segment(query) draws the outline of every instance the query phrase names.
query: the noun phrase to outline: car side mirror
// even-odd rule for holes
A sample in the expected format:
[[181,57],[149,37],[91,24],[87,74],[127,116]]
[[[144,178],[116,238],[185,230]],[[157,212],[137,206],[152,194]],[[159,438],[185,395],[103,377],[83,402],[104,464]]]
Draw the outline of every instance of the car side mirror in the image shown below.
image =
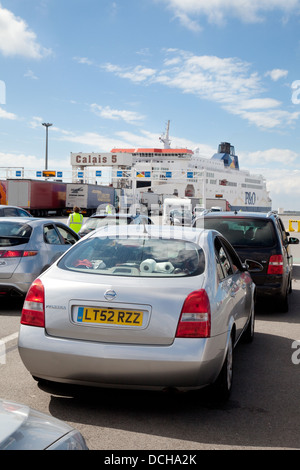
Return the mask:
[[299,244],[299,239],[295,237],[290,237],[288,240],[288,244]]

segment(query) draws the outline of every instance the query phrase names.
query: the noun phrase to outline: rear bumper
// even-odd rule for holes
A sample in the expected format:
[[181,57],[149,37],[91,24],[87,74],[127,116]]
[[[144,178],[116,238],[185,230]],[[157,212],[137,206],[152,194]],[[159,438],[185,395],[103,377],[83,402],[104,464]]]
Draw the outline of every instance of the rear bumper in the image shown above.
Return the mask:
[[23,284],[22,286],[11,284],[5,284],[1,283],[0,286],[0,297],[4,296],[17,297],[24,297],[26,293],[30,286],[30,284],[24,286]]
[[58,338],[47,336],[43,328],[21,325],[19,337],[19,353],[25,366],[33,376],[52,381],[86,385],[128,388],[137,389],[164,389],[170,387],[186,390],[203,387],[215,381],[221,369],[225,356],[227,334],[220,335],[214,338],[204,339],[192,339],[184,338],[176,339],[171,346],[147,346],[89,342]]

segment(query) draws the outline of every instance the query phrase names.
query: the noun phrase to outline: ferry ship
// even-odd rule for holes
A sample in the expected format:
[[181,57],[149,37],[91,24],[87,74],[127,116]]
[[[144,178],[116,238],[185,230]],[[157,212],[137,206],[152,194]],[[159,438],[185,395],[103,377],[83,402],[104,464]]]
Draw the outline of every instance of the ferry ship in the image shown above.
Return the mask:
[[218,151],[210,159],[201,156],[197,150],[193,151],[186,148],[171,148],[171,142],[169,136],[170,121],[168,121],[165,134],[161,135],[160,141],[164,144],[164,148],[138,148],[134,149],[116,148],[111,150],[111,154],[131,154],[133,159],[131,170],[134,174],[130,191],[140,195],[146,190],[162,195],[175,195],[181,197],[195,198],[203,207],[207,207],[207,201],[215,200],[215,204],[224,207],[224,201],[227,210],[265,212],[272,210],[272,202],[266,187],[266,180],[262,175],[252,174],[247,170],[240,170],[238,157],[235,153],[234,146],[227,142],[221,142],[218,147]]

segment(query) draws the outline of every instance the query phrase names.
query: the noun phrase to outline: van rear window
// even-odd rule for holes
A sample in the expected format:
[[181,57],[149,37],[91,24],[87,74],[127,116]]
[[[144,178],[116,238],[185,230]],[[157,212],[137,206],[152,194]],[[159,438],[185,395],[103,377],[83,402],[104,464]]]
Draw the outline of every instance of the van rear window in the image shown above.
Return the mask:
[[[276,242],[275,233],[272,221],[268,220],[251,218],[239,218],[238,216],[233,218],[227,217],[208,217],[204,219],[204,225],[206,229],[214,229],[218,231],[234,246],[243,246],[272,247]],[[203,219],[201,222],[203,228]]]

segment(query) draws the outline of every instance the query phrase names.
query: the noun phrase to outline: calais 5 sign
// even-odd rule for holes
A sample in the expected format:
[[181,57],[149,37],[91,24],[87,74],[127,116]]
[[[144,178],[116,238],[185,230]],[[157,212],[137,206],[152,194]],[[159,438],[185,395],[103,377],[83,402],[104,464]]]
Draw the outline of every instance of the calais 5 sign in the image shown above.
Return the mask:
[[118,166],[122,165],[131,166],[133,161],[133,158],[131,154],[115,153],[71,153],[71,165],[74,166]]

